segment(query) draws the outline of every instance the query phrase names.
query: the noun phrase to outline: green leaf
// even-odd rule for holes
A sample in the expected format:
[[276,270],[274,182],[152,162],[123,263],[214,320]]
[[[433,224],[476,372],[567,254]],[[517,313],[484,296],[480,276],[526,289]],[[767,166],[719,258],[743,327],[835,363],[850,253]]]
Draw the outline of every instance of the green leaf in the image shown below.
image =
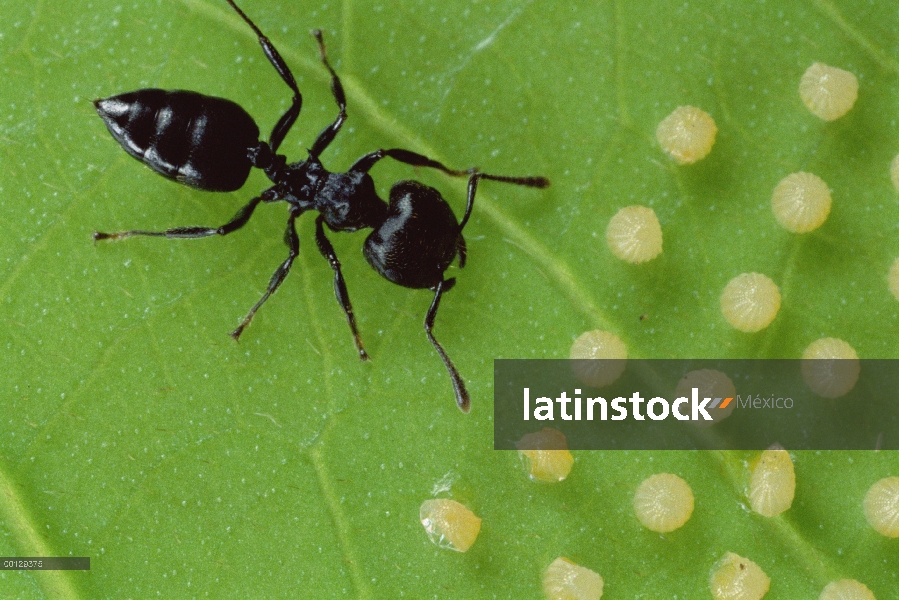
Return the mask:
[[[421,329],[431,294],[390,285],[359,256],[364,234],[332,235],[372,363],[360,364],[331,286],[332,271],[315,249],[313,217],[300,220],[301,254],[288,278],[236,344],[228,337],[284,258],[284,206],[262,206],[242,231],[220,239],[173,241],[145,238],[93,245],[92,231],[222,224],[268,182],[257,172],[239,193],[207,194],[164,180],[127,156],[109,136],[89,101],[140,88],[190,89],[231,98],[247,108],[267,134],[291,99],[249,30],[223,1],[50,3],[1,1],[0,20],[0,251],[0,555],[91,556],[91,572],[0,572],[0,590],[9,597],[184,597],[539,598],[542,569],[562,555],[603,575],[606,598],[708,598],[708,570],[728,550],[749,557],[773,579],[769,598],[814,598],[831,579],[858,578],[883,600],[899,588],[899,542],[878,535],[866,523],[860,505],[870,484],[899,470],[895,453],[794,453],[798,491],[791,511],[769,520],[747,511],[745,490],[752,453],[580,452],[566,482],[540,486],[527,480],[514,454],[492,451],[492,359],[565,357],[575,336],[594,328],[614,331],[638,357],[797,357],[815,338],[839,336],[866,358],[896,358],[899,312],[885,280],[899,249],[899,206],[888,168],[899,149],[899,14],[891,3],[551,2],[528,1],[383,3],[246,0],[242,6],[281,51],[304,93],[303,114],[281,148],[294,161],[338,112],[309,29],[321,28],[348,95],[349,121],[322,159],[337,171],[376,147],[406,147],[458,168],[477,166],[492,174],[548,176],[553,186],[543,191],[483,181],[466,233],[470,261],[441,305],[435,332],[471,388],[472,414],[457,411],[446,372]],[[833,209],[824,227],[803,236],[780,229],[769,208],[771,190],[784,175],[801,170],[815,172],[833,189]],[[673,471],[692,485],[697,509],[685,527],[663,537],[642,528],[630,508],[633,492],[644,477]],[[719,294],[731,277],[754,270],[774,279],[784,299],[773,325],[755,335],[734,331],[719,314]],[[449,492],[484,520],[479,540],[465,555],[432,546],[418,521],[418,505],[448,480]],[[676,106],[700,106],[715,118],[720,132],[710,157],[692,166],[675,166],[654,141],[655,126]],[[663,255],[639,267],[617,261],[605,246],[604,228],[616,210],[635,203],[653,207],[665,233]],[[849,70],[860,78],[859,100],[847,117],[825,124],[803,107],[796,88],[803,71],[816,60]],[[413,177],[439,188],[459,215],[465,208],[465,182],[384,160],[372,172],[384,197],[393,181]]]

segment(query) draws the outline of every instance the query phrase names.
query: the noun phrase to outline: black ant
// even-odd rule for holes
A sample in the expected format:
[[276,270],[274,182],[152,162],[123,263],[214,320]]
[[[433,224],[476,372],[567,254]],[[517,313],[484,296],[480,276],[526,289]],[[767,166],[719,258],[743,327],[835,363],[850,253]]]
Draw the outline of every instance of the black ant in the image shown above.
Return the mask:
[[[446,270],[458,254],[460,268],[466,263],[466,246],[461,232],[470,218],[478,182],[483,179],[545,189],[550,182],[544,177],[511,177],[486,174],[475,169],[455,170],[415,152],[401,149],[380,149],[360,157],[345,174],[326,171],[318,158],[336,136],[347,117],[345,93],[339,78],[329,63],[321,31],[313,30],[322,62],[331,76],[331,90],[339,109],[338,117],[317,136],[306,160],[289,164],[277,150],[301,111],[302,97],[291,71],[272,43],[232,0],[226,1],[253,30],[268,60],[293,93],[292,103],[273,128],[268,143],[259,140],[259,129],[252,117],[239,105],[229,100],[181,90],[142,89],[93,102],[113,137],[130,154],[163,176],[201,190],[228,192],[242,188],[252,167],[261,168],[274,185],[255,197],[228,222],[218,227],[180,227],[159,231],[132,230],[114,233],[94,232],[94,240],[116,240],[134,236],[155,236],[171,238],[197,238],[229,234],[245,226],[258,204],[285,201],[290,207],[284,239],[289,249],[288,257],[275,271],[264,294],[230,335],[237,340],[262,304],[278,289],[299,253],[299,241],[294,221],[307,210],[317,210],[316,235],[317,248],[334,269],[334,291],[347,319],[361,360],[369,360],[359,335],[340,264],[323,226],[333,231],[350,232],[372,227],[362,250],[371,266],[389,281],[410,288],[426,288],[436,293],[424,321],[425,333],[449,371],[459,409],[469,412],[470,398],[458,371],[431,332],[442,295],[453,287],[456,278],[443,279]],[[389,204],[378,197],[369,170],[385,156],[416,167],[433,168],[452,176],[469,177],[466,212],[460,223],[439,191],[412,180],[402,181],[391,187]]]

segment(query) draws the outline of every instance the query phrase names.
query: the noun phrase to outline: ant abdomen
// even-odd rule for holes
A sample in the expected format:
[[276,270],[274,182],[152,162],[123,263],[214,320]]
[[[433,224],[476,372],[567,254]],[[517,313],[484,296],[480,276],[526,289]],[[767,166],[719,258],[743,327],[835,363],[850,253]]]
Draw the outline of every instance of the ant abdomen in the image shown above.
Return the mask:
[[389,206],[386,219],[366,239],[363,252],[371,266],[389,281],[406,287],[434,289],[443,279],[444,273],[456,256],[461,235],[459,224],[449,205],[437,190],[416,181],[400,181],[391,188]]
[[249,151],[259,145],[259,130],[253,118],[239,105],[229,100],[181,90],[144,89],[94,101],[95,107],[113,136],[128,153],[165,177],[193,187],[209,191],[235,191],[243,186],[253,165],[249,156]]

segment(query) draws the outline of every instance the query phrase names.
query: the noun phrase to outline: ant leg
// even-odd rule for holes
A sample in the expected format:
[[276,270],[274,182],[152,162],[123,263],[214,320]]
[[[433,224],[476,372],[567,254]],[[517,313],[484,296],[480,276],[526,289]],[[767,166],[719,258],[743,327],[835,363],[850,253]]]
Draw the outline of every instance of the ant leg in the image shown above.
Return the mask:
[[521,177],[492,175],[480,172],[477,168],[462,170],[450,169],[438,161],[429,158],[425,156],[408,150],[398,149],[379,149],[360,158],[351,166],[350,171],[367,172],[380,160],[386,157],[390,157],[400,162],[414,166],[420,166],[437,169],[451,176],[471,176],[469,184],[469,192],[472,196],[472,185],[476,187],[478,179],[485,179],[510,183],[529,187],[544,188],[549,186],[549,180],[544,177]]
[[236,4],[233,0],[226,0],[238,14],[252,29],[257,36],[259,42],[268,60],[288,87],[293,91],[293,98],[291,106],[281,117],[271,132],[269,143],[272,153],[276,152],[287,133],[296,120],[300,112],[302,104],[302,97],[294,77],[286,63],[274,46],[270,41]]
[[95,231],[93,235],[94,241],[107,240],[119,240],[134,236],[145,236],[164,237],[172,239],[180,238],[185,239],[203,238],[215,235],[227,235],[243,227],[249,220],[258,204],[262,201],[272,201],[275,196],[274,190],[268,190],[261,195],[252,199],[249,203],[240,209],[230,221],[219,227],[202,227],[192,226],[171,228],[163,231],[156,231],[134,230],[111,233]]
[[250,322],[257,311],[262,305],[278,288],[285,278],[289,271],[293,262],[299,253],[299,239],[295,227],[295,220],[302,213],[298,212],[291,212],[288,218],[286,232],[285,230],[284,240],[289,249],[289,253],[288,257],[278,268],[274,273],[269,283],[268,288],[259,301],[252,307],[239,326],[230,334],[233,339],[238,340],[242,332]]
[[505,182],[528,187],[545,188],[551,184],[546,177],[519,177],[494,175],[483,173],[474,168],[466,170],[458,170],[450,169],[441,163],[417,153],[400,149],[379,149],[360,158],[351,166],[350,171],[367,172],[380,160],[386,157],[390,157],[398,161],[414,166],[422,166],[437,169],[451,176],[470,176],[468,188],[468,198],[466,212],[460,224],[460,232],[470,217],[478,182],[481,179]]
[[321,59],[331,76],[331,90],[339,109],[339,113],[335,121],[321,132],[309,152],[311,156],[318,157],[327,147],[333,140],[347,118],[345,93],[339,77],[331,66],[328,60],[321,30],[314,30],[312,33],[318,43]]
[[334,289],[336,298],[342,307],[348,321],[360,359],[364,361],[370,360],[362,344],[349,298],[345,282],[341,272],[341,265],[331,244],[325,234],[323,227],[324,217],[320,214],[316,220],[316,241],[321,254],[328,260],[335,274],[334,279]]
[[480,172],[475,168],[464,170],[458,170],[450,169],[441,163],[417,153],[400,149],[379,149],[360,158],[351,166],[350,171],[367,172],[380,160],[386,157],[390,157],[398,161],[414,166],[420,166],[434,168],[452,176],[470,176],[468,190],[468,203],[465,215],[460,225],[460,232],[470,217],[478,181],[484,179],[509,183],[530,187],[545,188],[549,186],[549,180],[544,177],[521,177],[492,175]]
[[480,179],[504,182],[528,187],[543,188],[549,187],[550,183],[548,179],[544,177],[519,177],[490,175],[473,169],[469,171],[470,177],[468,187],[467,205],[466,210],[460,225],[460,233],[470,218],[478,183]]
[[446,291],[450,290],[455,284],[455,278],[441,281],[437,286],[435,296],[429,309],[424,323],[424,327],[428,338],[443,361],[451,379],[455,394],[457,405],[464,413],[468,413],[470,409],[470,397],[462,379],[455,367],[442,347],[432,334],[432,330],[442,294]]
[[386,157],[390,157],[398,161],[414,166],[420,166],[434,168],[452,176],[466,176],[471,174],[473,170],[456,170],[450,169],[441,163],[417,153],[411,151],[400,149],[379,149],[360,158],[350,167],[350,171],[359,172],[368,172],[374,165],[378,161]]

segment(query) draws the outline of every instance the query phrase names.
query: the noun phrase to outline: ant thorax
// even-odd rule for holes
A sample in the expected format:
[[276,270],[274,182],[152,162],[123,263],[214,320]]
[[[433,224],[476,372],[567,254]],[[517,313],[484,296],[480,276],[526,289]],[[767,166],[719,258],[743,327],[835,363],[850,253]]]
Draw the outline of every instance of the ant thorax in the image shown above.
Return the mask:
[[369,173],[354,171],[343,173],[328,173],[322,180],[316,198],[315,210],[319,211],[330,228],[335,231],[350,232],[365,228],[379,228],[387,216],[387,205],[377,194],[373,180]]

